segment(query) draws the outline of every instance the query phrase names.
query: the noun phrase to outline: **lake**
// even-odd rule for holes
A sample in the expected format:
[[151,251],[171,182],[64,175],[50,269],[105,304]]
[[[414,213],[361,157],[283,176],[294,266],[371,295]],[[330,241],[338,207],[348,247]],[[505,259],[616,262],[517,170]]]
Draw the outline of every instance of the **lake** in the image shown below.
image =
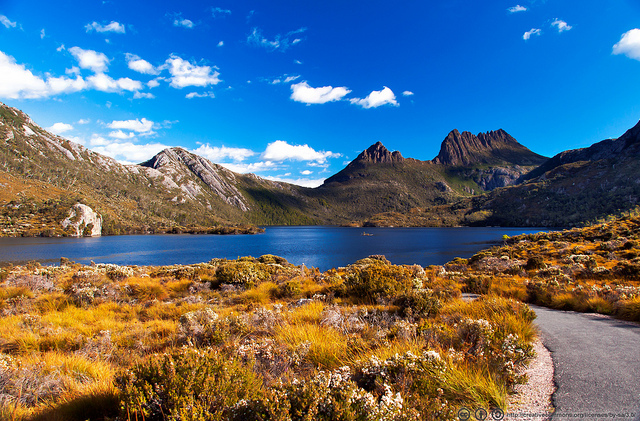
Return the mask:
[[214,258],[234,259],[240,256],[259,256],[265,254],[272,254],[283,257],[293,264],[319,268],[324,271],[334,267],[345,266],[373,254],[384,254],[393,264],[418,264],[424,266],[446,263],[456,257],[468,257],[485,248],[501,243],[504,234],[511,236],[549,230],[544,228],[465,227],[457,228],[358,228],[315,226],[279,227],[266,227],[266,233],[254,235],[145,235],[111,236],[91,238],[0,238],[0,262],[22,263],[33,260],[46,264],[57,264],[62,256],[80,263],[113,263],[123,265],[155,265],[188,264],[206,262]]

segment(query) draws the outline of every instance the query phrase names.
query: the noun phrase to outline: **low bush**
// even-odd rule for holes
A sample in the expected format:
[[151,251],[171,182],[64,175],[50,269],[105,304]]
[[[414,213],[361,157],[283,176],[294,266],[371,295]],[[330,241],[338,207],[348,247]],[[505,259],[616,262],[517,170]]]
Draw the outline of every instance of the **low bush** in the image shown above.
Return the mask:
[[241,401],[258,397],[262,384],[249,367],[244,366],[228,355],[223,355],[212,349],[201,350],[184,348],[170,354],[156,355],[150,357],[145,361],[122,373],[117,377],[116,382],[122,392],[121,417],[128,420],[139,419],[150,421],[162,421],[169,419],[198,421],[227,419],[232,413],[231,408]]

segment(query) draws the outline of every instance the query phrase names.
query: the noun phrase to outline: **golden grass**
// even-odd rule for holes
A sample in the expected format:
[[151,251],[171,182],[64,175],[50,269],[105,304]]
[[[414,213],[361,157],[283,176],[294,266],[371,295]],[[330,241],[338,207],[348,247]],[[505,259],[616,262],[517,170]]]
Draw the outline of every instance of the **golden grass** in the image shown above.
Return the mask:
[[312,302],[295,308],[292,312],[287,314],[287,320],[292,324],[319,324],[321,320],[321,316],[324,309],[324,303],[317,301]]
[[276,339],[284,343],[287,347],[293,351],[297,349],[302,345],[307,342],[309,343],[309,351],[306,357],[307,360],[316,366],[329,370],[350,364],[358,359],[358,351],[349,349],[347,337],[334,329],[320,326],[316,324],[298,324],[296,325],[284,325],[277,328],[274,335]]

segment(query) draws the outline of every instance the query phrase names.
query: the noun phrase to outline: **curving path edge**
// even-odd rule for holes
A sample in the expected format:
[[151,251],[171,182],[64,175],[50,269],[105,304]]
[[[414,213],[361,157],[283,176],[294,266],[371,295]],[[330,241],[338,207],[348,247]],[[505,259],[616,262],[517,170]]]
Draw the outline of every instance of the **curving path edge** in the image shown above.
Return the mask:
[[551,353],[555,370],[554,380],[557,388],[551,399],[555,410],[551,420],[581,419],[586,420],[640,420],[640,324],[627,322],[600,315],[556,310],[530,305],[537,315],[536,323],[539,329],[543,343]]

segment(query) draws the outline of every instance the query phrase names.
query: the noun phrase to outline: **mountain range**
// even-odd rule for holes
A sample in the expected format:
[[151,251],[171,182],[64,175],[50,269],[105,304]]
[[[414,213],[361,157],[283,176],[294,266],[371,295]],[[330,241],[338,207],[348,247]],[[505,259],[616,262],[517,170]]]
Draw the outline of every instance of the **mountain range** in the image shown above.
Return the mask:
[[[101,222],[101,234],[172,232],[255,232],[255,225],[395,225],[417,226],[494,225],[562,226],[579,224],[634,208],[640,191],[640,170],[637,162],[640,151],[640,123],[617,139],[604,140],[588,148],[562,152],[550,159],[534,153],[501,129],[477,134],[452,130],[442,142],[440,152],[433,160],[423,161],[403,157],[400,152],[390,152],[380,141],[365,150],[342,170],[329,178],[318,188],[308,188],[264,179],[253,174],[238,174],[182,148],[166,149],[140,165],[125,165],[45,130],[20,111],[0,103],[0,228],[3,235],[72,235],[85,232],[85,222],[70,209],[79,202],[97,212],[89,227]],[[73,229],[61,226],[64,220],[75,225]]]

